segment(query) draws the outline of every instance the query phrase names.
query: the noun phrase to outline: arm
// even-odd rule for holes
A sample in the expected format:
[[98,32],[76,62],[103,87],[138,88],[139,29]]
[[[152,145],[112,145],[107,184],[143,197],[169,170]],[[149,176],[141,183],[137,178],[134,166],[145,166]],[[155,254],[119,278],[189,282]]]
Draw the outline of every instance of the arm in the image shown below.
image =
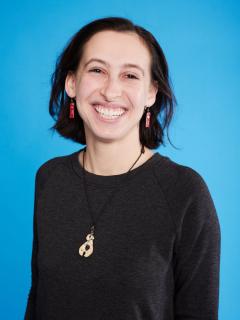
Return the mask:
[[34,207],[33,228],[33,239],[32,248],[31,269],[31,286],[30,291],[28,297],[27,305],[25,313],[24,320],[34,320],[35,318],[35,307],[37,288],[38,277],[37,260],[38,245],[37,234],[37,224],[36,215],[37,203],[39,191],[39,172],[38,170],[35,179],[35,188],[34,203]]
[[182,219],[177,238],[174,260],[175,294],[174,300],[175,308],[175,320],[218,320],[218,314],[220,257],[220,250],[221,238],[219,220],[211,197],[207,187],[201,176],[195,175],[190,188],[188,200],[185,209],[185,213]]

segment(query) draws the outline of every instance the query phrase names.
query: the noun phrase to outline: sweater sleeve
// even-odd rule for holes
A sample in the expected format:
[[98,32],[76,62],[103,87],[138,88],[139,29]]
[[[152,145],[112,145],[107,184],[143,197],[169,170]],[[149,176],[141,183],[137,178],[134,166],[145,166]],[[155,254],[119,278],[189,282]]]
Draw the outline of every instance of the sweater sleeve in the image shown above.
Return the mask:
[[177,235],[177,243],[175,253],[174,273],[175,281],[175,294],[174,298],[175,312],[175,320],[218,320],[218,314],[219,287],[220,255],[220,247],[221,239],[219,222],[215,207],[207,186],[202,177],[198,174],[192,174],[191,181],[187,183],[189,191],[185,205],[184,212]]
[[31,287],[29,292],[27,304],[25,312],[24,320],[32,320],[36,319],[35,312],[36,295],[37,291],[38,275],[37,261],[38,243],[37,230],[36,211],[39,192],[40,187],[39,184],[39,170],[38,170],[35,177],[35,186],[34,205],[33,226],[33,238],[32,247],[31,268]]

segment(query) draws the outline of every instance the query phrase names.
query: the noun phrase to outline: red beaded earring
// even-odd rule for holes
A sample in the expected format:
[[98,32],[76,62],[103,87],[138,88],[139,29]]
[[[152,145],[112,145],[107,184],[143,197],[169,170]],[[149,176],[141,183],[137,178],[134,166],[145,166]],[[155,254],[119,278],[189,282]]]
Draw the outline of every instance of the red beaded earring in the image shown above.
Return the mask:
[[74,102],[72,98],[71,97],[71,101],[69,107],[69,118],[72,119],[74,118]]
[[147,109],[146,116],[145,126],[146,128],[150,127],[150,121],[151,115],[150,108],[148,107],[145,108]]

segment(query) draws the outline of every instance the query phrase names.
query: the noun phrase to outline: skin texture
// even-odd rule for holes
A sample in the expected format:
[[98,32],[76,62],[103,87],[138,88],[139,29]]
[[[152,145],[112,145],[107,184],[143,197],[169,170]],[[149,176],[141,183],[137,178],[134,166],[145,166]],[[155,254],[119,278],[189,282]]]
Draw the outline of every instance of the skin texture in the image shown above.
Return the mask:
[[[134,33],[129,33],[110,31],[101,31],[91,37],[84,47],[84,52],[78,68],[75,74],[69,72],[65,82],[65,89],[69,97],[75,98],[77,109],[84,123],[86,138],[87,149],[85,161],[85,169],[90,172],[100,175],[109,175],[125,173],[132,165],[136,160],[140,153],[141,147],[139,139],[139,123],[144,111],[144,106],[152,106],[155,102],[157,91],[157,85],[151,84],[150,73],[150,67],[151,57],[149,51],[139,36]],[[92,104],[96,101],[107,103],[119,104],[127,108],[127,113],[116,122],[103,121],[99,118]],[[132,170],[142,164],[152,156],[153,152],[149,149],[145,147],[145,152],[134,166]],[[93,58],[102,59],[106,64],[99,62],[92,62],[86,66],[86,63]],[[128,63],[138,65],[143,71],[131,66],[122,66]],[[79,160],[82,165],[82,155],[80,152]]]

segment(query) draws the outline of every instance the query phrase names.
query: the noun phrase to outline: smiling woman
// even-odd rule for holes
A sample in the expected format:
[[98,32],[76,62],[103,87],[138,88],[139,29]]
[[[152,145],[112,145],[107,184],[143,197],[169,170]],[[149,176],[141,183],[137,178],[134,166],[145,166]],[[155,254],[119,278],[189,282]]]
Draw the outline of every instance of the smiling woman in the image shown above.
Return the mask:
[[59,57],[53,74],[49,110],[56,122],[52,128],[64,137],[87,146],[69,155],[52,158],[41,165],[36,174],[35,184],[34,231],[32,258],[32,283],[24,319],[47,319],[135,320],[184,320],[188,319],[213,320],[218,319],[218,297],[220,250],[220,228],[216,210],[207,186],[202,177],[193,169],[176,163],[169,158],[151,151],[164,143],[164,136],[170,125],[176,101],[170,85],[167,62],[159,44],[150,32],[126,19],[118,17],[110,17],[93,21],[78,31],[72,38]]
[[[129,20],[121,18],[107,18],[94,21],[85,26],[74,35],[58,59],[55,72],[52,77],[52,89],[49,106],[50,114],[57,120],[52,129],[58,131],[62,136],[86,145],[86,133],[87,125],[84,120],[84,113],[87,109],[86,105],[96,100],[102,102],[109,101],[125,105],[129,111],[130,120],[135,116],[135,137],[138,129],[140,143],[151,149],[156,148],[164,143],[164,133],[169,127],[174,111],[176,100],[170,86],[167,62],[160,46],[151,33],[139,26],[134,26]],[[71,97],[74,101],[74,108],[78,108],[74,120],[68,118],[68,111]],[[151,114],[151,127],[145,131],[145,117],[148,110]],[[134,126],[133,122],[129,121],[125,125],[130,125]],[[111,139],[102,133],[102,138]],[[124,128],[122,133],[128,134]],[[69,87],[70,82],[74,88]],[[92,124],[89,119],[88,126]],[[103,128],[99,127],[99,131]]]
[[[132,32],[105,31],[97,32],[92,36],[85,45],[81,59],[76,72],[68,72],[65,82],[65,89],[69,97],[74,98],[76,102],[77,111],[84,123],[84,131],[88,141],[87,145],[95,145],[104,141],[106,143],[111,142],[122,150],[128,151],[130,145],[136,145],[136,149],[140,149],[139,142],[136,144],[139,134],[139,122],[143,114],[145,105],[151,106],[155,103],[158,87],[151,78],[150,67],[151,61],[149,51],[140,39],[139,36]],[[123,53],[121,48],[125,48]],[[98,59],[95,57],[97,52]],[[94,107],[98,104],[98,108]]]

